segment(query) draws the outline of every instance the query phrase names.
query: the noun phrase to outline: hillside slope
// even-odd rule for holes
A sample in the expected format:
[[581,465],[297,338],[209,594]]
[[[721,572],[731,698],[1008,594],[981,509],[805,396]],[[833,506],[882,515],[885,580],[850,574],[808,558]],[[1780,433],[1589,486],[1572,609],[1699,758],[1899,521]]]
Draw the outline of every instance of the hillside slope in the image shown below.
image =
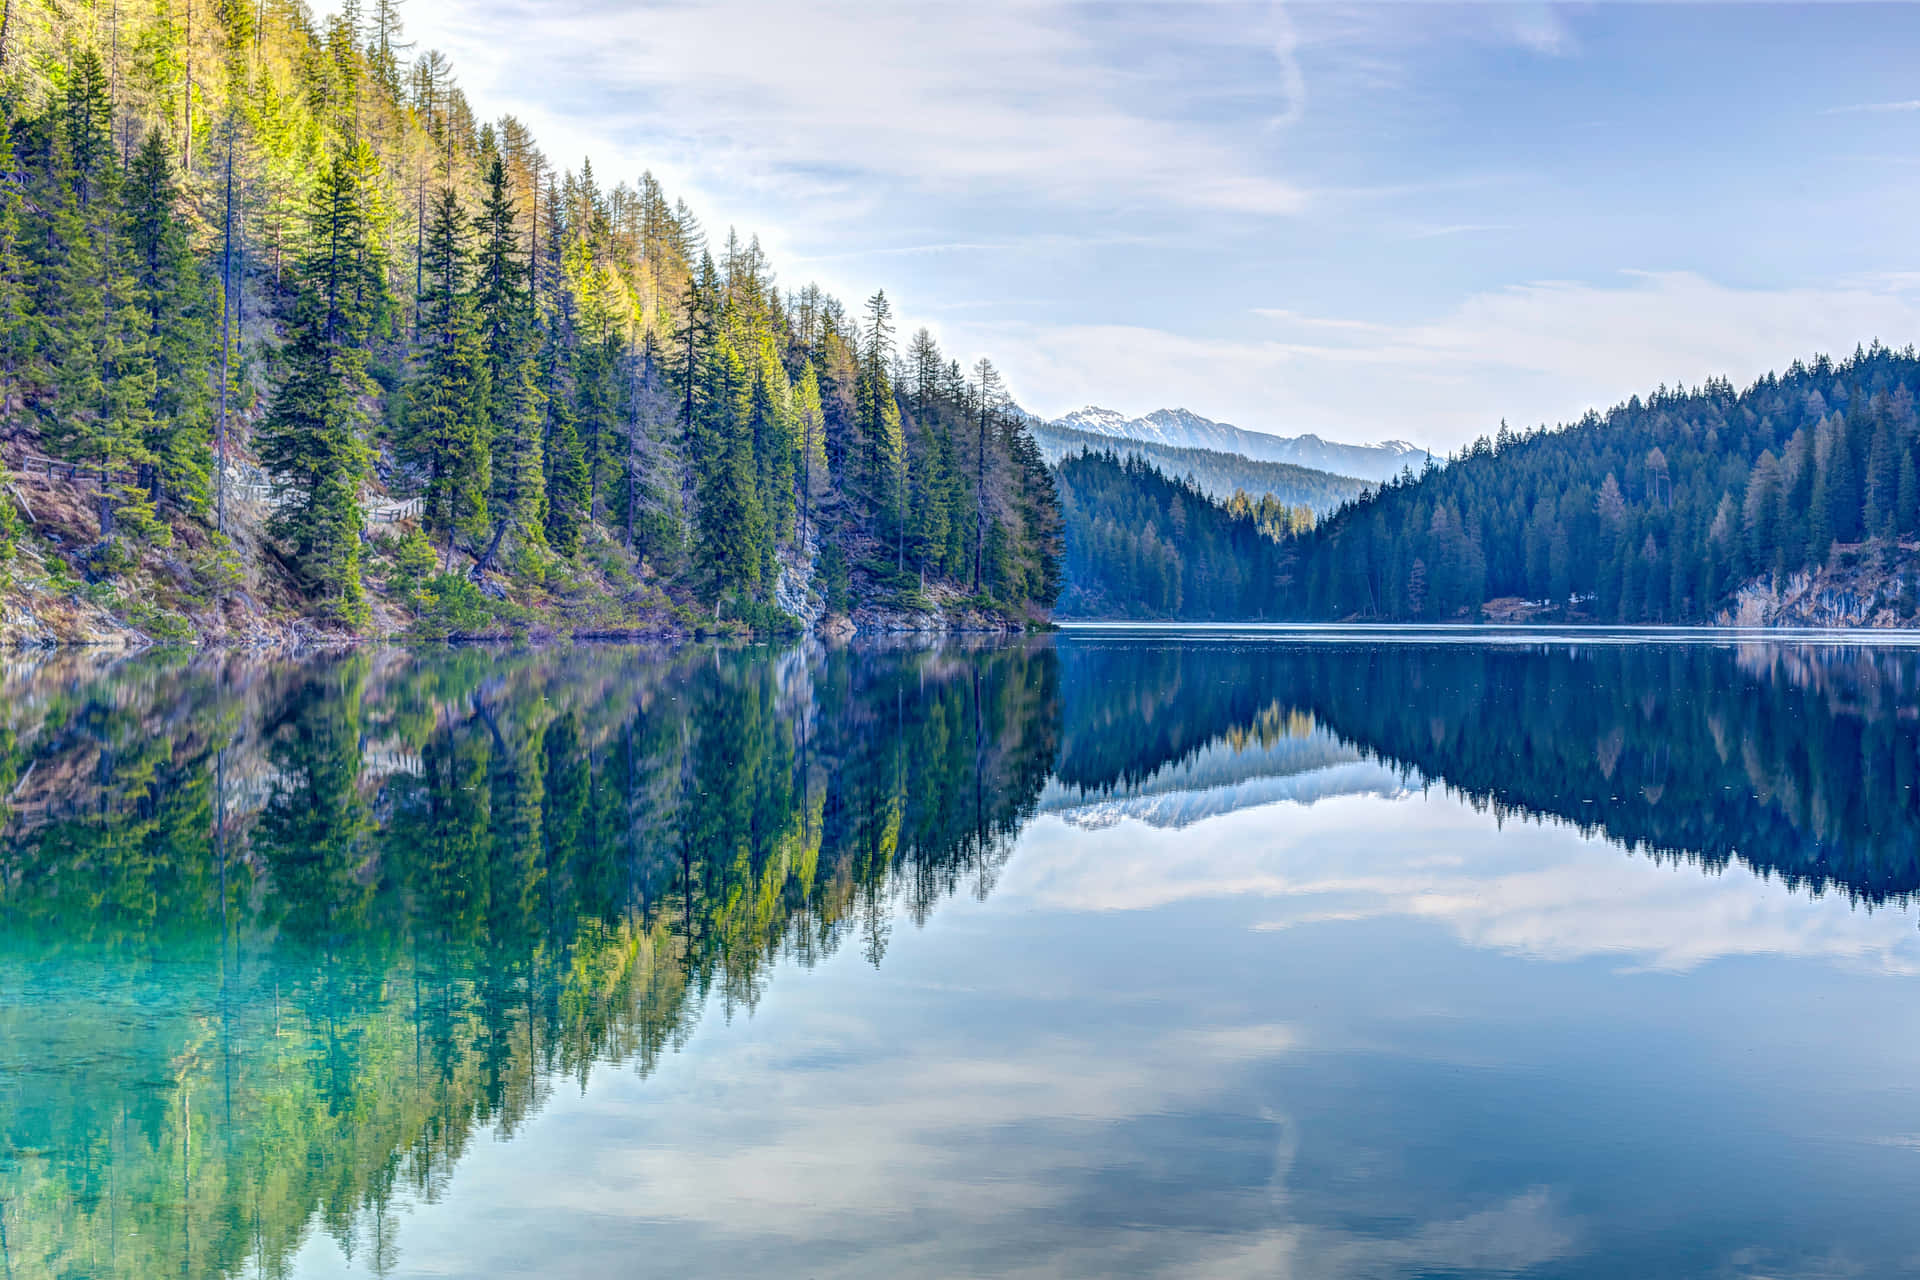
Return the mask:
[[1920,554],[1920,356],[1875,345],[1838,364],[1822,356],[1738,391],[1721,379],[1691,391],[1662,389],[1562,428],[1482,438],[1450,465],[1356,500],[1292,542],[1292,583],[1280,594],[1279,613],[1296,618],[1444,619],[1494,617],[1669,623],[1715,622],[1912,625]]
[[15,481],[0,508],[0,635],[11,639],[346,638],[369,634],[621,633],[702,627],[764,630],[853,618],[872,626],[1019,626],[1043,617],[1059,587],[1059,510],[1048,469],[984,360],[970,378],[921,331],[903,342],[884,291],[854,310],[813,286],[782,290],[756,239],[710,233],[647,173],[616,181],[553,166],[520,120],[481,118],[437,50],[406,60],[394,4],[317,15],[304,3],[102,6],[14,0],[0,33],[0,426]]
[[1052,424],[1035,423],[1029,429],[1044,458],[1052,465],[1082,453],[1112,451],[1119,455],[1141,457],[1169,476],[1189,478],[1205,493],[1224,502],[1240,492],[1255,500],[1267,495],[1285,506],[1304,506],[1322,515],[1357,495],[1366,481],[1287,463],[1264,461],[1210,449],[1188,448],[1097,434]]

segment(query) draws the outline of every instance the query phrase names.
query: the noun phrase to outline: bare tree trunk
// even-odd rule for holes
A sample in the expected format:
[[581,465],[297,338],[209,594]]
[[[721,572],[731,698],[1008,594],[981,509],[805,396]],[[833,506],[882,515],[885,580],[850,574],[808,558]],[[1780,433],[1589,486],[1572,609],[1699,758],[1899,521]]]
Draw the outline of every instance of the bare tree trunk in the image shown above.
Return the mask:
[[483,577],[489,570],[506,532],[512,523],[511,516],[503,515],[498,521],[491,539],[482,554],[476,558],[476,562],[469,576],[477,580]]

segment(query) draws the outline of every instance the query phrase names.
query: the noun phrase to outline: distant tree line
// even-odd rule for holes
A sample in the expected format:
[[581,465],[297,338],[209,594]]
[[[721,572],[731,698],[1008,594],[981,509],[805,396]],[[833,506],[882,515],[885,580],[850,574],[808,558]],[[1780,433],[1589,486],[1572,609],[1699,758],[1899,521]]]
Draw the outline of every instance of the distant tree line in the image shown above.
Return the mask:
[[1837,363],[1823,356],[1738,390],[1721,378],[1692,391],[1662,389],[1557,430],[1511,431],[1480,439],[1450,462],[1365,493],[1289,544],[1290,559],[1275,614],[1297,618],[1445,619],[1472,616],[1488,600],[1519,596],[1572,616],[1615,622],[1698,623],[1718,617],[1744,583],[1770,583],[1842,559],[1888,556],[1920,531],[1919,357],[1875,345]]
[[1282,535],[1312,527],[1308,508],[1284,506],[1267,494],[1255,502],[1242,493],[1227,503],[1216,502],[1190,481],[1172,479],[1141,457],[1089,452],[1065,458],[1057,470],[1065,528],[1066,587],[1057,606],[1062,616],[1183,620],[1223,620],[1270,616],[1283,563]]
[[1359,479],[1289,463],[1259,459],[1205,448],[1175,446],[1152,441],[1127,440],[1052,424],[1034,422],[1030,428],[1043,453],[1056,464],[1075,454],[1108,452],[1145,459],[1167,475],[1190,481],[1211,497],[1224,502],[1243,492],[1252,503],[1268,496],[1286,508],[1303,507],[1316,512],[1327,512],[1357,495],[1366,483]]

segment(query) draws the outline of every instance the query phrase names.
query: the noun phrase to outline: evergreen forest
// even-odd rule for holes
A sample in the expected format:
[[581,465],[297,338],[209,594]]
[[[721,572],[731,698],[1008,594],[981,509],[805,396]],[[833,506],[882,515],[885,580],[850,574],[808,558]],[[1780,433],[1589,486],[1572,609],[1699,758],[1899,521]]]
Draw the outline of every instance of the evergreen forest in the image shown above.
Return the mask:
[[1321,514],[1358,495],[1365,481],[1300,465],[1248,457],[1241,454],[1104,435],[1035,420],[1029,426],[1046,459],[1056,465],[1075,454],[1113,452],[1121,456],[1140,456],[1165,474],[1190,481],[1215,500],[1230,501],[1239,493],[1256,503],[1265,496],[1286,507],[1303,506]]
[[1298,618],[1446,619],[1476,617],[1490,600],[1530,601],[1541,616],[1628,623],[1701,623],[1736,619],[1741,589],[1783,592],[1814,581],[1839,620],[1910,620],[1914,613],[1913,540],[1920,532],[1920,356],[1875,345],[1838,362],[1822,356],[1767,376],[1741,392],[1721,378],[1692,390],[1663,388],[1560,429],[1517,432],[1503,426],[1449,462],[1367,492],[1290,542],[1278,616]]
[[216,0],[179,7],[8,0],[0,39],[0,400],[13,490],[0,509],[0,545],[12,586],[74,601],[160,636],[233,634],[264,611],[336,631],[480,631],[553,623],[584,634],[667,624],[775,628],[859,608],[963,608],[1014,625],[1042,615],[1060,590],[1060,523],[1051,475],[987,359],[965,370],[923,330],[905,338],[883,290],[853,309],[813,285],[782,289],[756,239],[713,235],[648,174],[608,181],[590,163],[549,157],[516,118],[482,119],[439,52],[413,50],[394,0],[349,1],[323,20],[302,0]]
[[1211,621],[1271,618],[1286,539],[1313,527],[1313,512],[1305,506],[1290,506],[1265,493],[1256,501],[1239,491],[1225,503],[1214,500],[1193,481],[1172,479],[1144,457],[1106,452],[1087,452],[1065,458],[1056,469],[1065,527],[1066,588],[1057,605],[1063,617]]

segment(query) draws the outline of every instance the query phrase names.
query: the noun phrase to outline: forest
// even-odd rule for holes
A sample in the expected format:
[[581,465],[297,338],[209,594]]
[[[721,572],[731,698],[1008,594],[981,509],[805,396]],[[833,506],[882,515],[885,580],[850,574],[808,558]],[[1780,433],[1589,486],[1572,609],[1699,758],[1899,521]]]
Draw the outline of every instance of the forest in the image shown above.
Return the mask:
[[1910,542],[1920,531],[1919,356],[1874,345],[1838,362],[1822,356],[1760,379],[1742,392],[1720,378],[1692,390],[1663,388],[1559,429],[1517,432],[1504,426],[1448,462],[1366,492],[1290,542],[1277,616],[1296,618],[1446,619],[1476,617],[1487,601],[1534,601],[1540,616],[1611,622],[1700,623],[1731,619],[1742,587],[1776,589],[1817,570],[1855,572],[1855,592],[1885,620],[1911,620],[1916,608]]
[[1253,503],[1268,495],[1284,506],[1303,506],[1323,513],[1358,495],[1366,483],[1359,479],[1288,463],[1252,458],[1240,454],[1113,437],[1033,419],[1029,427],[1047,461],[1056,465],[1077,454],[1109,452],[1141,457],[1169,476],[1191,481],[1208,496],[1224,502],[1243,492]]
[[648,174],[613,181],[546,156],[518,119],[482,120],[438,51],[412,52],[394,0],[350,1],[322,20],[301,0],[229,0],[160,7],[9,0],[0,33],[0,403],[15,486],[0,508],[0,543],[10,587],[83,600],[160,638],[229,632],[243,613],[277,607],[338,631],[471,630],[548,621],[587,631],[678,620],[775,628],[858,607],[972,607],[1014,625],[1042,615],[1060,590],[1060,521],[1051,475],[988,359],[964,370],[924,329],[903,341],[883,290],[854,310],[812,285],[782,290],[756,239],[714,238]]
[[1268,493],[1255,500],[1240,490],[1224,503],[1213,499],[1194,481],[1172,479],[1144,457],[1109,452],[1087,452],[1065,457],[1056,470],[1065,528],[1065,588],[1057,605],[1062,617],[1208,621],[1255,619],[1272,616],[1286,541],[1313,527],[1311,508],[1286,505]]

